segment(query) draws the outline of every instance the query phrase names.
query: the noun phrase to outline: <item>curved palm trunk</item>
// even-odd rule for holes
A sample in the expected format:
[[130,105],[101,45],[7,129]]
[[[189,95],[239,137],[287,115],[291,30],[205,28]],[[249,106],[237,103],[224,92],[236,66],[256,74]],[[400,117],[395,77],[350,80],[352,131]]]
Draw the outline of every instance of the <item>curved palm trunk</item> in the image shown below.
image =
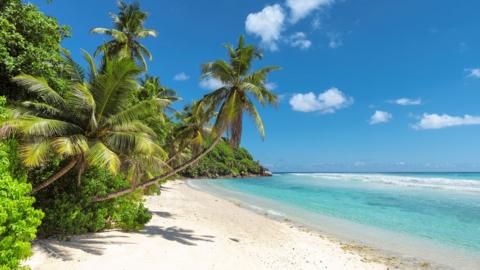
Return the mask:
[[41,183],[41,184],[34,188],[33,189],[31,193],[34,194],[43,189],[47,187],[56,181],[68,172],[77,164],[77,160],[71,160],[67,165],[60,170],[45,181]]
[[84,172],[86,168],[86,164],[85,160],[81,159],[83,160],[79,161],[79,166],[80,164],[77,174],[77,187],[80,187],[81,183],[81,179]]
[[216,145],[220,142],[222,136],[218,136],[210,146],[201,153],[183,164],[175,168],[171,171],[159,176],[153,178],[142,183],[138,185],[135,185],[130,188],[126,189],[116,192],[110,194],[104,197],[94,197],[92,202],[99,202],[108,200],[122,196],[133,192],[138,189],[145,188],[156,183],[160,180],[170,177],[187,168],[197,163],[200,159],[213,150]]
[[235,148],[236,149],[239,147],[241,140],[243,124],[243,115],[244,114],[240,113],[235,116],[235,117],[230,127],[231,134],[230,143],[231,147]]
[[164,163],[169,164],[172,162],[181,154],[184,149],[185,151],[185,148],[187,148],[182,146]]

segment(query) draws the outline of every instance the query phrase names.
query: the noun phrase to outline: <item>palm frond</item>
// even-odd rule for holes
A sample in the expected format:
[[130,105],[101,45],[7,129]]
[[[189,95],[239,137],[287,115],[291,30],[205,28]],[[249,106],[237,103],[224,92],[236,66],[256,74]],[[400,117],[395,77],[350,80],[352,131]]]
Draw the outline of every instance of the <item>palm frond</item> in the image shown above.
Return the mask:
[[12,129],[21,134],[25,137],[42,137],[47,138],[67,135],[81,133],[82,129],[76,125],[71,123],[59,120],[54,119],[50,119],[32,116],[20,116],[20,117],[8,120],[4,122],[4,126],[8,126]]
[[[81,49],[84,58],[87,62],[89,68],[90,76],[90,80],[92,81],[97,77],[98,73],[95,61],[93,57],[86,51],[82,49],[82,51]],[[100,45],[99,49],[101,47]],[[98,51],[98,48],[97,49]]]
[[150,136],[146,136],[143,134],[136,132],[109,132],[103,141],[113,149],[119,153],[123,153],[127,155],[136,154],[134,153],[141,154],[161,156],[167,157],[165,151],[150,138]]
[[91,31],[89,32],[97,34],[102,34],[111,35],[111,29],[99,27],[98,27],[91,29]]
[[138,43],[138,46],[140,54],[146,55],[150,61],[154,58],[153,57],[151,53],[147,48],[142,45],[143,44]]
[[44,163],[48,160],[51,152],[51,143],[46,140],[33,143],[22,144],[20,147],[20,156],[25,166],[31,167],[35,167],[39,166]]
[[158,115],[161,108],[165,108],[171,102],[166,99],[152,98],[154,99],[145,100],[138,103],[116,114],[110,116],[106,122],[107,124],[112,125],[116,125],[130,122],[136,120],[143,119],[148,116],[150,116],[153,114]]
[[42,100],[59,109],[63,109],[65,106],[65,100],[53,89],[49,86],[45,79],[36,77],[29,75],[22,74],[14,77],[12,81],[19,85],[23,87],[30,92],[35,94],[41,98]]
[[31,101],[24,101],[20,103],[19,103],[17,107],[14,108],[15,114],[14,112],[15,115],[24,114],[28,114],[33,116],[48,117],[56,116],[56,117],[60,116],[65,113],[64,112],[46,103]]
[[157,136],[154,130],[144,123],[140,121],[132,121],[130,122],[123,123],[121,124],[117,124],[112,127],[112,131],[115,132],[136,132],[148,134],[149,136],[153,137]]
[[252,117],[256,124],[258,131],[259,131],[262,138],[263,140],[265,136],[265,135],[263,122],[258,112],[253,103],[249,100],[245,103],[245,107],[250,116]]
[[237,99],[238,93],[237,91],[232,91],[229,95],[225,102],[222,105],[217,116],[213,129],[213,137],[221,136],[226,129],[228,125],[232,122],[236,114],[237,113],[241,112],[241,108],[239,108]]
[[151,29],[145,29],[143,30],[142,30],[137,33],[137,37],[142,38],[149,37],[147,36],[157,37],[157,32],[155,30]]
[[64,49],[63,51],[63,55],[65,63],[63,72],[64,71],[69,79],[74,82],[83,82],[83,81],[85,77],[85,71],[82,67],[82,66],[75,62],[71,55],[71,54],[68,50]]
[[107,116],[115,114],[124,110],[129,103],[129,99],[133,93],[139,86],[135,79],[142,71],[142,69],[136,66],[132,60],[127,58],[117,58],[107,60],[105,64],[104,70],[92,83],[92,93],[96,104],[97,120],[100,122],[104,116]]
[[71,156],[82,155],[88,151],[88,143],[86,138],[82,135],[72,135],[74,136],[62,137],[57,137],[52,140],[52,146],[55,152],[65,157]]
[[94,145],[90,147],[87,153],[87,160],[89,164],[105,168],[114,174],[118,173],[121,163],[119,156],[100,141],[97,141]]
[[211,77],[215,78],[227,84],[230,83],[235,80],[235,72],[233,69],[226,61],[222,60],[217,60],[217,61],[209,63],[202,65],[202,79],[206,78]]

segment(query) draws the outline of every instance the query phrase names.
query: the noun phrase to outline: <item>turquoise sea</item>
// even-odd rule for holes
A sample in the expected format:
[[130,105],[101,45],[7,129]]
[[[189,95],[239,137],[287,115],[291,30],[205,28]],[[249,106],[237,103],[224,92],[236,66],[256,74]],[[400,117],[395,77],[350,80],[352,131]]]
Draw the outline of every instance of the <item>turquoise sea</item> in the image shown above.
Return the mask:
[[400,256],[419,258],[432,261],[456,269],[480,269],[480,173],[276,173],[273,177],[261,178],[206,180],[190,181],[194,186],[240,202],[255,210],[264,211],[274,216],[286,218],[336,236],[362,242],[396,254]]

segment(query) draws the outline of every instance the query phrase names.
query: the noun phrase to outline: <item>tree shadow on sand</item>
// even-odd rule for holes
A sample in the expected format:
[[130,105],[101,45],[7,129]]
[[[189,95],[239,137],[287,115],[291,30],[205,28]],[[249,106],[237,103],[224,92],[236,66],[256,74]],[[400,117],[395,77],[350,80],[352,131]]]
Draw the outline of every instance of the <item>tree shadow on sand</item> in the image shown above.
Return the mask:
[[147,226],[139,233],[147,235],[151,237],[157,236],[161,236],[165,239],[171,241],[175,241],[182,244],[187,245],[194,246],[196,245],[195,241],[213,242],[214,236],[208,235],[195,235],[193,230],[185,229],[177,227],[176,226],[167,228],[159,226]]
[[163,218],[173,218],[174,216],[174,215],[168,212],[160,211],[150,211],[152,214]]
[[70,249],[76,249],[94,255],[102,255],[105,248],[104,246],[108,244],[116,245],[121,244],[131,244],[131,243],[117,240],[120,238],[127,238],[128,236],[118,234],[114,235],[90,235],[78,236],[71,240],[64,240],[44,239],[35,241],[36,246],[48,253],[51,256],[65,261],[74,260],[74,252]]

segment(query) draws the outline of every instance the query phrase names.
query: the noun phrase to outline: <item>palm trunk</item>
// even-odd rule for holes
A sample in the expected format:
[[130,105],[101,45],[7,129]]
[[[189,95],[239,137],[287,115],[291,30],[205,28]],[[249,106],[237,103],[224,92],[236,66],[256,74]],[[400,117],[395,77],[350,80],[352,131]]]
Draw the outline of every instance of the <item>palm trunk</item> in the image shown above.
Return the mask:
[[237,149],[239,147],[241,140],[243,124],[243,115],[244,114],[240,113],[235,116],[230,128],[231,132],[230,144],[233,148]]
[[214,147],[221,141],[221,136],[218,136],[210,146],[201,153],[183,164],[175,168],[171,171],[159,176],[153,178],[142,183],[138,185],[135,185],[130,188],[126,189],[116,192],[110,194],[104,197],[94,197],[92,202],[99,202],[109,200],[115,198],[134,192],[136,189],[145,188],[156,183],[160,180],[170,177],[187,168],[199,161],[203,157],[214,149]]
[[83,158],[80,162],[79,160],[80,165],[77,173],[77,187],[80,187],[81,183],[81,179],[84,172],[86,168],[86,162]]
[[174,154],[164,163],[169,164],[177,158],[182,152],[186,147],[183,147],[183,146],[179,148],[179,150],[174,153]]
[[31,193],[34,194],[43,189],[47,187],[60,178],[68,172],[77,164],[77,160],[71,160],[68,164],[53,175],[48,179],[33,189]]

